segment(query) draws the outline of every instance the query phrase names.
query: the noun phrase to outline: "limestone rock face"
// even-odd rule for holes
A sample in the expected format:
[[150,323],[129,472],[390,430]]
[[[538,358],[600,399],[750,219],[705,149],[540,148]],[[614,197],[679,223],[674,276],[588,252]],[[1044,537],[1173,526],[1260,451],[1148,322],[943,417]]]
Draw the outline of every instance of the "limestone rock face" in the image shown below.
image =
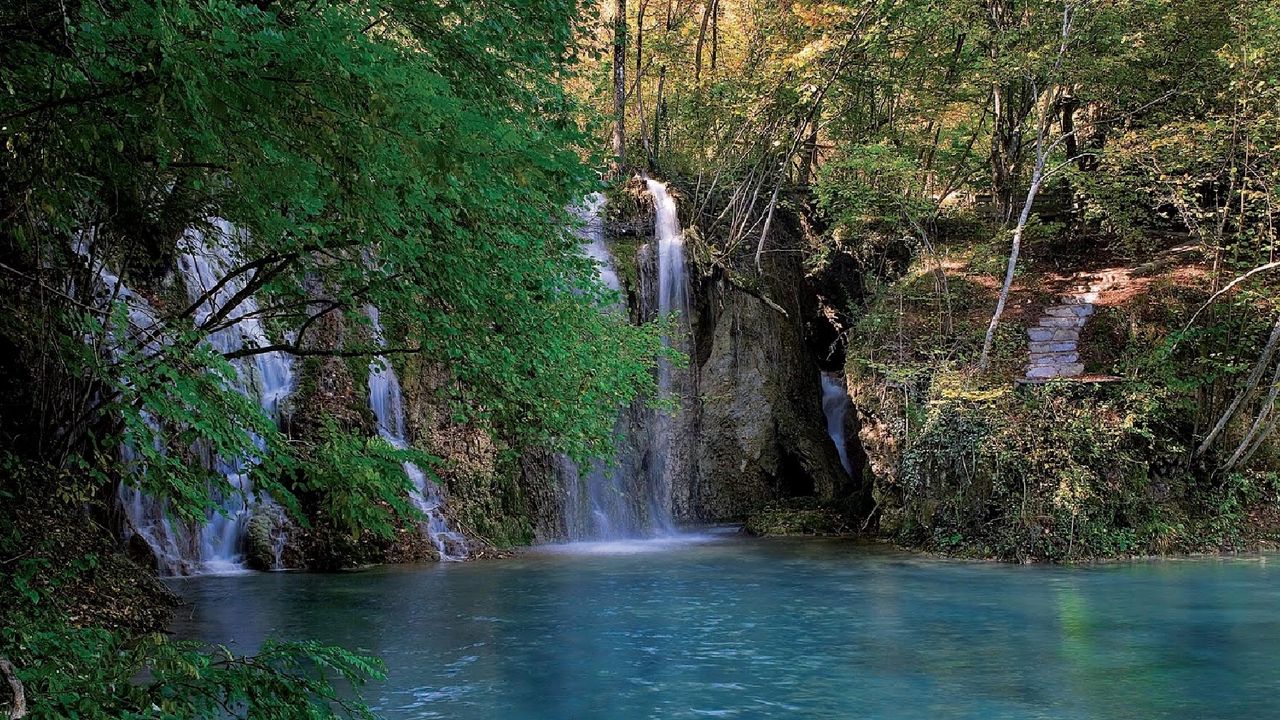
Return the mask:
[[807,346],[802,318],[806,317],[805,277],[797,260],[776,260],[766,265],[765,277],[771,279],[764,293],[787,314],[716,275],[698,289],[699,322],[696,327],[698,416],[691,482],[685,493],[675,492],[677,520],[721,521],[737,519],[771,501],[793,497],[835,498],[849,493],[853,482],[841,467],[838,454],[825,429],[819,369]]
[[902,496],[901,470],[904,445],[906,408],[901,394],[869,375],[850,374],[846,378],[849,385],[851,399],[859,421],[857,438],[866,457],[867,472],[874,478],[873,495],[879,514],[878,522],[881,530],[889,534],[895,532],[904,520]]

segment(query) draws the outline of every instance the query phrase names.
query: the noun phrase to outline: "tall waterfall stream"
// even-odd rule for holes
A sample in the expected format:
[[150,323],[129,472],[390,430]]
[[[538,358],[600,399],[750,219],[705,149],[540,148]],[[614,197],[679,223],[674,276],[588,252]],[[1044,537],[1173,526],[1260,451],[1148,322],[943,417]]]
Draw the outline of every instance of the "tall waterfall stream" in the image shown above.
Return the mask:
[[[669,411],[643,411],[643,428],[638,429],[648,442],[648,451],[642,460],[631,446],[616,448],[615,456],[606,461],[595,461],[585,474],[568,459],[562,459],[561,481],[565,486],[563,506],[569,540],[611,540],[670,534],[674,532],[671,503],[672,474],[676,469],[670,463],[675,428]],[[654,241],[657,248],[657,276],[656,303],[659,316],[670,319],[677,334],[664,338],[664,342],[683,348],[689,322],[690,306],[683,237],[676,204],[665,184],[653,179],[645,179],[655,207]],[[591,194],[576,211],[583,224],[581,232],[582,252],[595,261],[601,282],[613,290],[622,289],[605,239],[603,195]],[[680,406],[684,389],[677,369],[663,359],[656,370],[659,397]],[[627,429],[627,411],[623,411],[618,424],[620,434]],[[617,312],[619,308],[602,308],[601,312]]]

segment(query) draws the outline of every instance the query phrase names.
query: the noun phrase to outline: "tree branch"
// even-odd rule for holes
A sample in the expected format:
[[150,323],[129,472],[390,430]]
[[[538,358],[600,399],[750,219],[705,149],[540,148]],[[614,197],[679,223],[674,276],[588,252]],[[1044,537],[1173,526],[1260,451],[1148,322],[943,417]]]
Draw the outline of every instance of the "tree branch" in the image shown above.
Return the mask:
[[1195,322],[1199,315],[1220,297],[1254,275],[1276,269],[1280,269],[1280,261],[1265,264],[1255,268],[1239,276],[1211,296],[1193,315],[1182,330],[1182,334],[1185,334]]
[[28,714],[24,687],[17,675],[16,669],[6,657],[0,656],[0,674],[6,679],[13,697],[12,704],[8,714],[9,720],[19,720]]
[[245,357],[250,357],[272,352],[277,352],[298,357],[372,357],[382,355],[409,354],[418,354],[425,350],[420,347],[372,347],[368,349],[345,350],[331,349],[314,349],[302,348],[290,343],[278,343],[259,347],[246,347],[222,355],[228,360],[232,360]]

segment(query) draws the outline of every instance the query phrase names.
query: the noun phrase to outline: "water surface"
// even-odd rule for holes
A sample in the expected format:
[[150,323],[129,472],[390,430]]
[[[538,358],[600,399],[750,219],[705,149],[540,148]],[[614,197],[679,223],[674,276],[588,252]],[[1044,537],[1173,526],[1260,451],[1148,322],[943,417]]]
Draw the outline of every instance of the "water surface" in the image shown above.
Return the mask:
[[248,653],[265,637],[324,640],[379,654],[390,667],[389,681],[367,688],[366,699],[388,718],[526,719],[757,718],[956,718],[1149,719],[1280,718],[1280,578],[1273,557],[1148,562],[1079,568],[1028,567],[936,560],[842,541],[766,540],[711,535],[691,542],[609,543],[534,552],[514,560],[388,568],[339,575],[273,574],[196,578],[174,584],[192,602],[175,624],[177,634],[230,644]]

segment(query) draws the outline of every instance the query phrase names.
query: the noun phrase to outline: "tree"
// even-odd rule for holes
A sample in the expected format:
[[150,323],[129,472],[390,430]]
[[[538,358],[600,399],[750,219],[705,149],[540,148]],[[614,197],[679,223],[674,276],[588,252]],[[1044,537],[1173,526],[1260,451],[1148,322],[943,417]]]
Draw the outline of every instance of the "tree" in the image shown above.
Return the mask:
[[613,34],[613,85],[614,121],[612,135],[612,145],[615,162],[620,166],[624,165],[626,135],[625,131],[626,107],[626,62],[627,28],[626,0],[615,0],[614,5]]
[[1059,48],[1048,76],[1053,84],[1042,98],[1037,81],[1031,81],[1031,91],[1037,97],[1038,111],[1034,148],[1035,160],[1026,197],[1012,234],[1011,247],[1005,274],[996,307],[986,332],[979,361],[979,369],[987,369],[997,329],[1011,290],[1021,249],[1023,237],[1036,199],[1045,181],[1059,171],[1069,166],[1077,158],[1069,158],[1066,162],[1051,168],[1046,165],[1053,152],[1075,134],[1074,129],[1066,130],[1064,124],[1062,134],[1052,142],[1048,137],[1054,113],[1062,93],[1061,74],[1071,46],[1076,7],[1068,1],[1063,6]]
[[[653,386],[650,371],[661,344],[656,330],[597,310],[613,299],[577,246],[566,207],[594,188],[594,153],[575,104],[560,87],[574,53],[577,2],[362,0],[352,2],[196,0],[120,0],[108,3],[31,0],[0,9],[0,51],[6,90],[0,98],[0,216],[0,349],[0,440],[3,559],[21,553],[7,523],[43,497],[70,498],[75,512],[106,505],[118,480],[140,486],[183,518],[204,513],[217,493],[235,492],[222,475],[192,461],[192,445],[252,468],[257,484],[288,508],[298,475],[328,452],[347,452],[334,465],[361,469],[360,485],[339,493],[353,519],[380,513],[398,464],[385,461],[384,483],[364,473],[375,450],[347,426],[315,441],[286,437],[256,404],[236,392],[236,367],[266,353],[362,359],[416,354],[450,372],[449,401],[461,416],[518,450],[537,446],[584,457],[609,447],[617,409]],[[339,346],[318,333],[328,317],[367,327],[366,305],[379,307],[387,330],[387,348],[358,332]],[[174,278],[177,259],[195,255],[218,260],[216,279],[193,301]],[[0,652],[26,671],[37,659],[22,642],[46,627],[23,624],[23,637],[0,637]],[[209,338],[251,318],[264,332],[223,352]],[[20,578],[3,565],[5,597]],[[137,450],[126,463],[121,445]],[[141,667],[121,670],[127,682]]]

